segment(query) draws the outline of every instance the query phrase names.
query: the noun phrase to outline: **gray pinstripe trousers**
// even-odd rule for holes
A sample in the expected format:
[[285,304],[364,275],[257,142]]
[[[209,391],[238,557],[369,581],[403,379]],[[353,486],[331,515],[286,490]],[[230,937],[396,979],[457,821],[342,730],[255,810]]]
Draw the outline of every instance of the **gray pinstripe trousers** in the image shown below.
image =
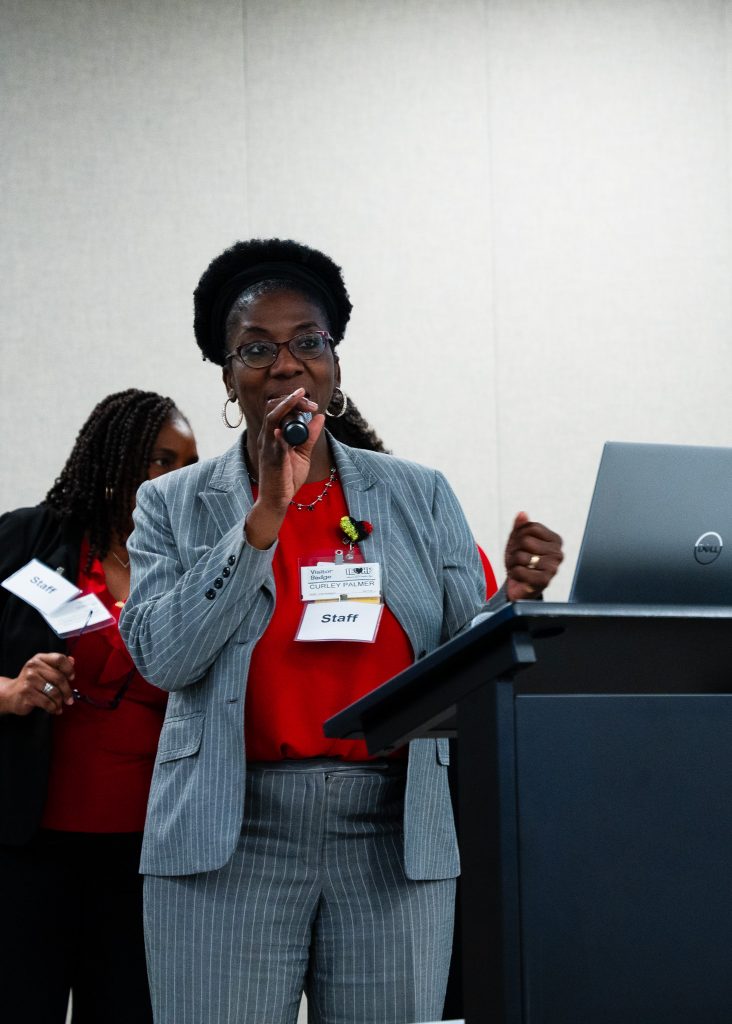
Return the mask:
[[404,874],[402,826],[405,768],[402,764],[354,765],[338,761],[307,761],[247,766],[246,823],[234,856],[222,869],[199,875],[145,878],[145,930],[155,1024],[295,1024],[301,993],[307,992],[310,1024],[403,1024],[440,1019],[444,997],[452,939],[454,880],[411,881]]

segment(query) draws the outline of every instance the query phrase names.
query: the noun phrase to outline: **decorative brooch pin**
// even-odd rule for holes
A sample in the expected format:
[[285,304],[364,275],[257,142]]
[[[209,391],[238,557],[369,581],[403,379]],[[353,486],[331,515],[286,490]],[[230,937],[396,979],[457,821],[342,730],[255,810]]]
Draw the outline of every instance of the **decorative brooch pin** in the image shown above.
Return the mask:
[[[349,545],[349,551],[344,558],[350,561],[354,558],[353,550],[354,544],[366,539],[373,531],[372,525],[367,521],[358,521],[349,516],[343,516],[340,520],[339,524],[342,535],[342,542]],[[336,554],[337,561],[339,556],[342,560],[342,553],[338,552]]]
[[340,520],[339,524],[343,535],[343,542],[348,543],[352,545],[366,539],[373,531],[372,523],[365,521],[357,521],[349,516],[343,516]]

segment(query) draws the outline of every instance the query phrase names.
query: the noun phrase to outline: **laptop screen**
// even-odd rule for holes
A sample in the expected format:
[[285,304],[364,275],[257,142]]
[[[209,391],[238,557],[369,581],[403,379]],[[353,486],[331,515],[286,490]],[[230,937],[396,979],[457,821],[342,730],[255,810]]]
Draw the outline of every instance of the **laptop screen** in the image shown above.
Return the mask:
[[604,447],[569,601],[582,602],[700,605],[732,605],[732,448],[608,442]]

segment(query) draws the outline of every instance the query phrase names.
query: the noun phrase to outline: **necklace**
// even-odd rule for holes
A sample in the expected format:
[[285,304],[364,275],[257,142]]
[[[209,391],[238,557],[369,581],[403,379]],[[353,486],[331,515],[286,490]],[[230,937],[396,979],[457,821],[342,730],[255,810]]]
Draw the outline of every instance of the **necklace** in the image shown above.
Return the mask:
[[[330,468],[330,475],[321,493],[309,503],[302,503],[290,500],[289,504],[294,507],[297,511],[314,511],[316,505],[324,499],[336,480],[337,471],[335,465]],[[250,481],[253,485],[258,486],[258,481],[249,470],[247,470]]]
[[126,562],[119,558],[119,557],[114,551],[110,550],[109,554],[110,553],[120,565],[124,569],[128,569],[130,565],[130,561],[129,558]]
[[291,500],[290,505],[294,506],[296,510],[301,511],[303,510],[314,511],[315,505],[323,500],[334,483],[336,478],[336,467],[332,466],[330,471],[330,475],[322,492],[310,503],[301,503]]

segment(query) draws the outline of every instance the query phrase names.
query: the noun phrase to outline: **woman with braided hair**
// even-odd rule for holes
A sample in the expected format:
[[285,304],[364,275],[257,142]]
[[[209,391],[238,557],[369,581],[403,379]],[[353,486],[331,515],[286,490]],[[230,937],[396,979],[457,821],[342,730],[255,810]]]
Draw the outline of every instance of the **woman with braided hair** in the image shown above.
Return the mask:
[[[142,853],[146,941],[155,1024],[293,1024],[305,989],[310,1020],[319,1024],[408,1024],[440,1017],[450,954],[457,852],[447,778],[447,741],[417,740],[388,758],[370,759],[363,741],[325,739],[322,722],[458,632],[484,605],[486,584],[476,545],[457,500],[442,474],[384,453],[343,392],[338,351],[352,308],[339,268],[328,256],[292,240],[240,241],[210,263],[194,294],[194,334],[205,357],[223,368],[226,423],[247,428],[227,453],[168,479],[145,483],[139,493],[129,545],[133,584],[119,624],[139,671],[170,694],[153,775]],[[506,599],[540,594],[561,561],[561,540],[547,528],[520,516],[508,541]]]
[[192,429],[170,398],[132,388],[101,400],[82,427],[63,470],[40,505],[0,516],[0,580],[36,557],[86,592],[95,594],[115,620],[113,625],[63,641],[34,608],[0,588],[0,904],[3,908],[0,955],[2,1019],[27,1024],[63,1024],[71,990],[74,1024],[141,1024],[152,1019],[143,950],[139,854],[152,766],[167,699],[137,673],[121,639],[116,622],[129,590],[129,561],[126,546],[138,484],[198,460]]

